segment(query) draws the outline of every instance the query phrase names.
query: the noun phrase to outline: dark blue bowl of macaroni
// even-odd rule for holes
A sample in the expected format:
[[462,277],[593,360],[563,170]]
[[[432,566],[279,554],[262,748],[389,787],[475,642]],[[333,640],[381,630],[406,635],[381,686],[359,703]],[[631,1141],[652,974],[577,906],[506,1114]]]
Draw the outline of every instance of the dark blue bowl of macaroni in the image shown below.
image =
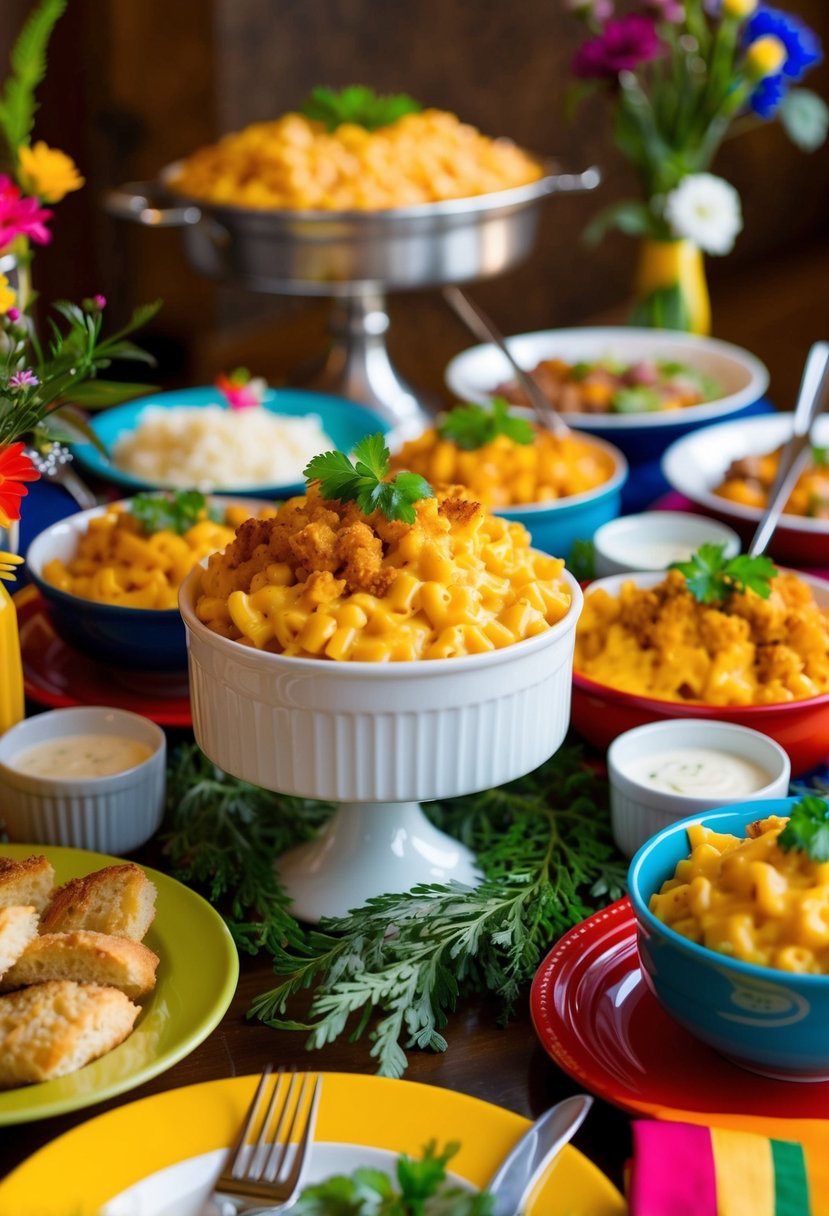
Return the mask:
[[633,857],[628,876],[629,896],[636,916],[640,960],[646,980],[663,1007],[685,1029],[736,1064],[763,1075],[788,1080],[821,1081],[829,1076],[829,866],[802,847],[810,834],[799,825],[829,814],[824,800],[787,798],[751,801],[680,820],[653,836]]

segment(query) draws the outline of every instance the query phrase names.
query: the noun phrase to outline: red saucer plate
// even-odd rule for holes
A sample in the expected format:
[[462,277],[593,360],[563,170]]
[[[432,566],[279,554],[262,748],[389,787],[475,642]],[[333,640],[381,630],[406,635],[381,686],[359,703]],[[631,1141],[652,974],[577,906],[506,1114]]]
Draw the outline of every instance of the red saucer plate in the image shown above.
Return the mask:
[[186,677],[155,675],[139,672],[117,671],[97,663],[69,647],[52,629],[43,600],[36,588],[28,585],[13,596],[17,610],[25,695],[36,704],[56,708],[84,705],[102,705],[136,712],[163,726],[192,727],[192,715]]
[[755,1116],[759,1118],[825,1120],[829,1117],[829,1082],[787,1082],[764,1078],[737,1067],[700,1042],[670,1018],[648,988],[639,965],[635,921],[630,902],[626,897],[574,927],[557,943],[536,972],[531,991],[531,1013],[537,1036],[552,1059],[587,1089],[629,1111],[706,1123],[711,1116]]

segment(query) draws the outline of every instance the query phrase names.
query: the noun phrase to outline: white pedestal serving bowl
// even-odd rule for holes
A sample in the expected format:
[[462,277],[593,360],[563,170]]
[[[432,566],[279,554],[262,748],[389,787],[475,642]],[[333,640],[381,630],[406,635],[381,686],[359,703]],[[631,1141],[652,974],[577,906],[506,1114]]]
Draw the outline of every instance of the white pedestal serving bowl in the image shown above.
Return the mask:
[[194,608],[202,571],[197,567],[181,585],[180,608],[187,629],[193,726],[198,745],[220,768],[266,789],[341,803],[322,837],[285,855],[278,867],[298,917],[310,921],[342,914],[376,894],[407,890],[421,882],[476,882],[478,875],[470,851],[431,825],[418,804],[422,800],[452,797],[499,785],[534,769],[558,749],[568,729],[576,622],[583,602],[577,582],[564,571],[572,600],[566,616],[542,634],[489,653],[452,659],[386,663],[350,662],[300,658],[261,651],[218,636],[198,620]]

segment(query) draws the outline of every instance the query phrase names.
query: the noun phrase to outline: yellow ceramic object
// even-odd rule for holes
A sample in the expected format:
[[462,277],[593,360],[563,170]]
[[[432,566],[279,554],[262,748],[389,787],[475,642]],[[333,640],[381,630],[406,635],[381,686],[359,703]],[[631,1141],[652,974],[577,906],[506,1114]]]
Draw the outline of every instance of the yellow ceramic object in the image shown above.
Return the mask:
[[[635,285],[637,301],[636,319],[641,323],[668,328],[682,328],[692,333],[707,335],[711,330],[711,312],[702,251],[688,240],[665,240],[645,239],[641,242]],[[688,322],[682,326],[672,322],[670,297],[673,289],[677,288]]]
[[[23,718],[25,709],[22,665],[19,641],[16,608],[4,584],[0,581],[0,735]],[[0,562],[7,555],[0,553]]]

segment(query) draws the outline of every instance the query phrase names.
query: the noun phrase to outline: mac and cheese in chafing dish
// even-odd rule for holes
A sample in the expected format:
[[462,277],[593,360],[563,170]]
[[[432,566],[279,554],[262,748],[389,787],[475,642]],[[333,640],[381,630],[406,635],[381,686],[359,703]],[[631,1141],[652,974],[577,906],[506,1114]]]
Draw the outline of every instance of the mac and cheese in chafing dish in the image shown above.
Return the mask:
[[783,851],[777,839],[789,820],[772,815],[748,826],[748,838],[742,839],[697,825],[688,828],[690,856],[678,863],[674,874],[650,900],[650,910],[657,918],[688,939],[732,958],[791,972],[829,974],[829,862],[817,862],[798,849]]
[[287,655],[350,661],[396,661],[449,658],[492,651],[544,632],[566,615],[570,605],[570,589],[561,577],[563,561],[532,550],[524,527],[489,515],[457,486],[416,502],[414,524],[388,521],[379,511],[365,517],[353,503],[324,500],[313,485],[307,495],[284,503],[273,520],[245,522],[226,551],[210,557],[196,605],[197,617],[216,633],[247,645]]
[[433,484],[462,484],[487,507],[504,507],[554,501],[591,490],[607,482],[614,473],[614,465],[609,455],[595,445],[575,434],[560,436],[534,426],[535,437],[532,443],[522,444],[502,434],[477,449],[465,450],[431,428],[406,443],[391,459],[391,469],[406,469],[419,474]]
[[777,704],[812,697],[829,691],[829,615],[816,605],[809,585],[792,573],[780,573],[771,582],[771,595],[766,601],[751,591],[731,595],[726,605],[706,605],[693,598],[680,571],[671,571],[658,585],[639,589],[632,580],[624,583],[617,597],[599,587],[585,596],[585,606],[577,627],[574,669],[588,678],[626,692],[664,700],[729,706]]
[[177,607],[178,588],[190,570],[206,556],[230,543],[237,527],[250,515],[247,508],[233,504],[226,508],[223,523],[204,517],[181,535],[165,527],[146,536],[139,520],[122,504],[114,504],[103,514],[90,519],[85,533],[79,536],[77,551],[67,563],[56,557],[44,566],[43,579],[61,591],[100,603],[133,608],[171,610]]

